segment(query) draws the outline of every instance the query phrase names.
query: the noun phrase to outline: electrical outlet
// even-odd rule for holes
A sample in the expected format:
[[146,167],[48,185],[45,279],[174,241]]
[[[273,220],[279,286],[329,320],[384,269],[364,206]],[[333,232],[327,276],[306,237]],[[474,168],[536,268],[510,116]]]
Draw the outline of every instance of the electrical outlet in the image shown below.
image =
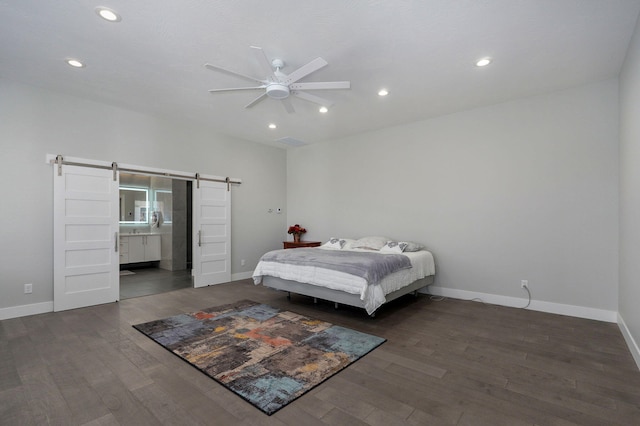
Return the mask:
[[528,288],[528,280],[521,280],[521,288]]
[[241,266],[245,266],[246,262],[246,261],[245,259],[241,259]]
[[32,286],[34,286],[30,283],[26,284],[24,284],[24,293],[27,294],[31,294],[32,292]]

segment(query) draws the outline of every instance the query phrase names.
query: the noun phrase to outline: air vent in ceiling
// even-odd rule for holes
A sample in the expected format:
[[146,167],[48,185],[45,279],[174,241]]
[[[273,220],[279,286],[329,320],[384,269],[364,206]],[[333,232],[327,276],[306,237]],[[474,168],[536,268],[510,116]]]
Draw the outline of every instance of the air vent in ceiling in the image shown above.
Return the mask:
[[300,146],[307,145],[307,142],[302,141],[291,137],[286,137],[279,139],[276,141],[286,145],[295,147]]

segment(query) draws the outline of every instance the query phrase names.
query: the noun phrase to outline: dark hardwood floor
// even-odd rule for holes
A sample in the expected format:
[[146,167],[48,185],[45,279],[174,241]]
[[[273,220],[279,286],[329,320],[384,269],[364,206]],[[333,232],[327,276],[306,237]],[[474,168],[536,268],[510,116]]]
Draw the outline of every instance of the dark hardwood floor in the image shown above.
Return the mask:
[[[245,280],[201,289],[184,289],[100,306],[0,321],[0,425],[229,425],[398,425],[640,425],[640,374],[616,324],[600,322],[458,300],[433,301],[426,295],[403,297],[383,308],[373,320],[360,310],[349,308],[333,309],[333,305],[294,295],[290,302],[281,294]],[[242,299],[259,301],[387,338],[387,342],[360,360],[269,417],[131,327],[134,324]]]

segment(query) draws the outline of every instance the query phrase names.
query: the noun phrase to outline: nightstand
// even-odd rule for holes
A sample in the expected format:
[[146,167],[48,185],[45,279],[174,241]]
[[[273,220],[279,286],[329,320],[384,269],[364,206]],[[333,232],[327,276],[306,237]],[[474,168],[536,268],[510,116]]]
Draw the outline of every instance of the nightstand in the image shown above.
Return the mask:
[[322,244],[321,243],[320,241],[302,241],[298,242],[288,241],[284,241],[283,244],[283,248],[286,249],[301,248],[318,247]]

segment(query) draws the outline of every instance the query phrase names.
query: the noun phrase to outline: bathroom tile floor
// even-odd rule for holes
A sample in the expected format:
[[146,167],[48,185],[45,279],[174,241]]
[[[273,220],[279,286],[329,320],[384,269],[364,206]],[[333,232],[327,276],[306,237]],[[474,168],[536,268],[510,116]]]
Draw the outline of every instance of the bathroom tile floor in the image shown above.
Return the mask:
[[170,271],[158,268],[144,268],[130,269],[135,274],[120,276],[120,300],[166,292],[180,289],[192,287],[192,279],[190,270]]

